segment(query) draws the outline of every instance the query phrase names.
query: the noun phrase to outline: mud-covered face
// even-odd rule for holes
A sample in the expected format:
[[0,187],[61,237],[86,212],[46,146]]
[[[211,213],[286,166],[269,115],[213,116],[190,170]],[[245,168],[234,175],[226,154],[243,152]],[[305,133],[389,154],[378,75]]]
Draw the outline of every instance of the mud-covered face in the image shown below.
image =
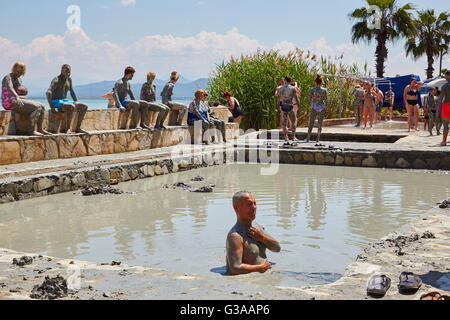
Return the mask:
[[67,78],[70,77],[71,73],[71,68],[69,67],[63,67],[61,71],[61,74]]

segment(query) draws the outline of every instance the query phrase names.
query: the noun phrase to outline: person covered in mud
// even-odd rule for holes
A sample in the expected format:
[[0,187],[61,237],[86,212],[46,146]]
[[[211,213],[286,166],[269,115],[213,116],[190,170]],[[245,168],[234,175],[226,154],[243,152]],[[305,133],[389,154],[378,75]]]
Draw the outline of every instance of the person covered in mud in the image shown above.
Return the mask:
[[267,259],[266,250],[278,253],[281,249],[279,242],[267,234],[263,227],[254,222],[257,208],[255,198],[250,192],[244,191],[240,191],[233,196],[233,207],[236,213],[237,218],[237,222],[228,234],[226,244],[226,264],[228,273],[232,275],[238,275],[256,272],[264,273],[272,267]]
[[140,99],[148,102],[149,106],[149,110],[154,112],[158,112],[158,116],[156,120],[155,127],[156,130],[160,130],[165,129],[164,124],[165,121],[170,112],[170,108],[156,101],[156,86],[153,82],[156,77],[156,73],[150,71],[147,75],[147,82],[142,85]]
[[445,72],[445,77],[447,81],[447,83],[443,86],[441,90],[441,94],[439,98],[438,107],[442,107],[441,112],[441,116],[444,127],[443,132],[443,140],[440,145],[442,146],[446,146],[447,144],[447,140],[449,132],[450,114],[450,71]]
[[293,101],[296,101],[297,105],[300,106],[300,101],[295,87],[290,85],[291,83],[291,77],[287,76],[285,78],[286,84],[280,89],[279,94],[279,99],[277,99],[277,108],[282,112],[283,116],[282,130],[285,137],[285,145],[289,145],[289,138],[287,124],[287,120],[289,116],[292,124],[291,131],[293,137],[293,141],[295,141],[296,128],[294,108]]
[[213,126],[221,133],[221,137],[218,137],[216,133],[215,138],[215,142],[222,143],[226,141],[225,123],[226,122],[214,116],[214,114],[211,110],[211,109],[207,100],[209,96],[208,92],[204,90],[203,91],[202,102],[207,110],[208,118],[208,119]]
[[319,145],[322,130],[323,120],[326,115],[326,108],[328,104],[328,93],[326,88],[322,88],[323,81],[321,75],[318,74],[315,80],[316,86],[310,90],[310,94],[308,100],[308,108],[312,102],[312,106],[307,136],[306,141],[309,142],[314,125],[316,117],[318,118],[318,128],[316,141]]
[[[54,113],[61,112],[67,112],[67,126],[66,124],[67,133],[70,133],[70,125],[75,111],[78,112],[77,122],[75,128],[75,133],[89,133],[81,128],[81,125],[87,111],[88,107],[86,104],[78,102],[73,88],[71,76],[71,66],[65,63],[61,68],[61,74],[53,79],[47,92],[46,95],[50,108]],[[67,94],[70,90],[72,100],[67,99]]]
[[14,64],[11,73],[5,76],[2,81],[2,88],[1,97],[2,105],[5,110],[11,110],[16,113],[23,115],[29,118],[30,124],[28,134],[37,136],[50,135],[50,133],[43,129],[43,125],[45,109],[44,105],[38,102],[33,101],[26,98],[28,91],[22,84],[21,78],[26,75],[26,65],[22,62],[18,62]]
[[172,101],[173,91],[175,85],[179,79],[178,71],[173,71],[170,77],[170,81],[166,84],[161,93],[162,103],[166,106],[171,110],[179,111],[176,123],[177,126],[182,126],[183,124],[184,115],[188,112],[188,106],[177,102]]
[[[147,102],[143,100],[136,100],[131,88],[129,81],[132,80],[136,71],[133,67],[129,66],[124,70],[124,77],[116,82],[113,91],[113,95],[116,106],[121,112],[125,112],[130,109],[131,111],[132,124],[130,125],[130,129],[136,129],[149,128],[145,123],[145,121],[149,106]],[[131,100],[126,99],[128,95]]]
[[353,94],[355,96],[354,105],[354,110],[355,118],[356,122],[355,127],[360,127],[361,123],[361,118],[363,106],[364,98],[364,90],[363,90],[361,85],[357,84],[355,87]]

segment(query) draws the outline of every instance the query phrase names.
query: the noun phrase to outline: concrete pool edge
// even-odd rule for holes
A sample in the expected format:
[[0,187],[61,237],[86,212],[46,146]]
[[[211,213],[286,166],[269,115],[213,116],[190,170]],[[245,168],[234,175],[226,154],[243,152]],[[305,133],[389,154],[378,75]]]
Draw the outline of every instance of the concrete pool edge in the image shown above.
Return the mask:
[[[278,287],[250,284],[246,278],[265,277],[258,273],[237,278],[217,276],[205,277],[154,269],[146,267],[121,265],[117,266],[105,265],[74,260],[27,254],[6,249],[0,249],[0,299],[28,299],[33,286],[41,283],[47,275],[54,276],[58,275],[67,276],[69,267],[78,267],[81,271],[81,289],[64,299],[151,299],[160,300],[167,299],[200,300],[244,299],[265,300],[306,300],[314,298],[318,300],[359,300],[366,299],[366,283],[371,274],[379,271],[393,279],[391,288],[383,299],[390,300],[418,300],[424,292],[438,291],[445,295],[450,293],[432,286],[436,279],[436,274],[450,274],[450,252],[447,247],[450,240],[450,209],[433,208],[425,214],[412,220],[409,224],[381,239],[372,243],[348,266],[342,278],[331,284],[317,286],[295,287]],[[419,291],[412,295],[401,295],[396,287],[399,274],[404,271],[413,272],[422,276],[424,283]],[[33,264],[22,267],[13,265],[12,260],[25,255],[34,257]],[[402,243],[400,251],[398,246],[393,245],[393,239],[409,239]]]

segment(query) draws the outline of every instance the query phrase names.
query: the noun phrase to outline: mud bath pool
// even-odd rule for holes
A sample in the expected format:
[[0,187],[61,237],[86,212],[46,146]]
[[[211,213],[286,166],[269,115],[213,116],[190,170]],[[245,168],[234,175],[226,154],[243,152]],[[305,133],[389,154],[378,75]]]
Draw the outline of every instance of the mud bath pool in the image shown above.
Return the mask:
[[[352,263],[369,242],[379,239],[407,223],[411,217],[425,213],[438,202],[449,197],[450,187],[443,184],[449,179],[446,173],[339,167],[281,165],[276,176],[260,176],[261,165],[231,164],[119,184],[118,189],[136,194],[84,196],[79,191],[0,205],[0,247],[24,252],[37,253],[56,257],[106,263],[117,261],[127,264],[220,278],[225,269],[225,238],[236,219],[231,203],[232,194],[240,190],[249,190],[255,195],[258,207],[257,222],[266,227],[267,231],[282,244],[281,254],[268,253],[269,260],[275,264],[268,274],[241,277],[240,281],[256,282],[266,285],[293,286],[315,285],[333,282],[339,278],[348,264]],[[183,182],[196,187],[215,184],[214,193],[201,194],[180,190],[163,189],[163,185]],[[206,181],[194,182],[190,180],[199,175]]]

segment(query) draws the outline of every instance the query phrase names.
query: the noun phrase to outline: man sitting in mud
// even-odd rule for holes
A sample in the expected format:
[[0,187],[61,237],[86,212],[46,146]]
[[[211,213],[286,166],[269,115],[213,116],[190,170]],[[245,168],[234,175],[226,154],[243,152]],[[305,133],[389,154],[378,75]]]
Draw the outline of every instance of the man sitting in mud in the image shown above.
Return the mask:
[[[53,79],[49,88],[46,94],[49,105],[51,109],[54,113],[59,112],[67,112],[67,126],[66,124],[67,133],[70,133],[70,125],[72,121],[74,111],[78,111],[78,117],[74,132],[78,133],[89,133],[81,128],[81,125],[88,108],[86,104],[78,102],[76,95],[73,89],[71,76],[71,68],[67,63],[61,67],[61,74]],[[67,93],[69,90],[73,101],[67,100]]]
[[264,273],[271,268],[271,264],[267,261],[266,248],[273,252],[281,252],[280,244],[266,233],[264,228],[254,222],[256,215],[256,201],[253,195],[249,192],[245,191],[237,192],[233,197],[233,206],[237,216],[237,223],[230,231],[227,237],[226,249],[227,253],[226,259],[227,269],[228,273],[232,275],[248,274],[254,272]]

